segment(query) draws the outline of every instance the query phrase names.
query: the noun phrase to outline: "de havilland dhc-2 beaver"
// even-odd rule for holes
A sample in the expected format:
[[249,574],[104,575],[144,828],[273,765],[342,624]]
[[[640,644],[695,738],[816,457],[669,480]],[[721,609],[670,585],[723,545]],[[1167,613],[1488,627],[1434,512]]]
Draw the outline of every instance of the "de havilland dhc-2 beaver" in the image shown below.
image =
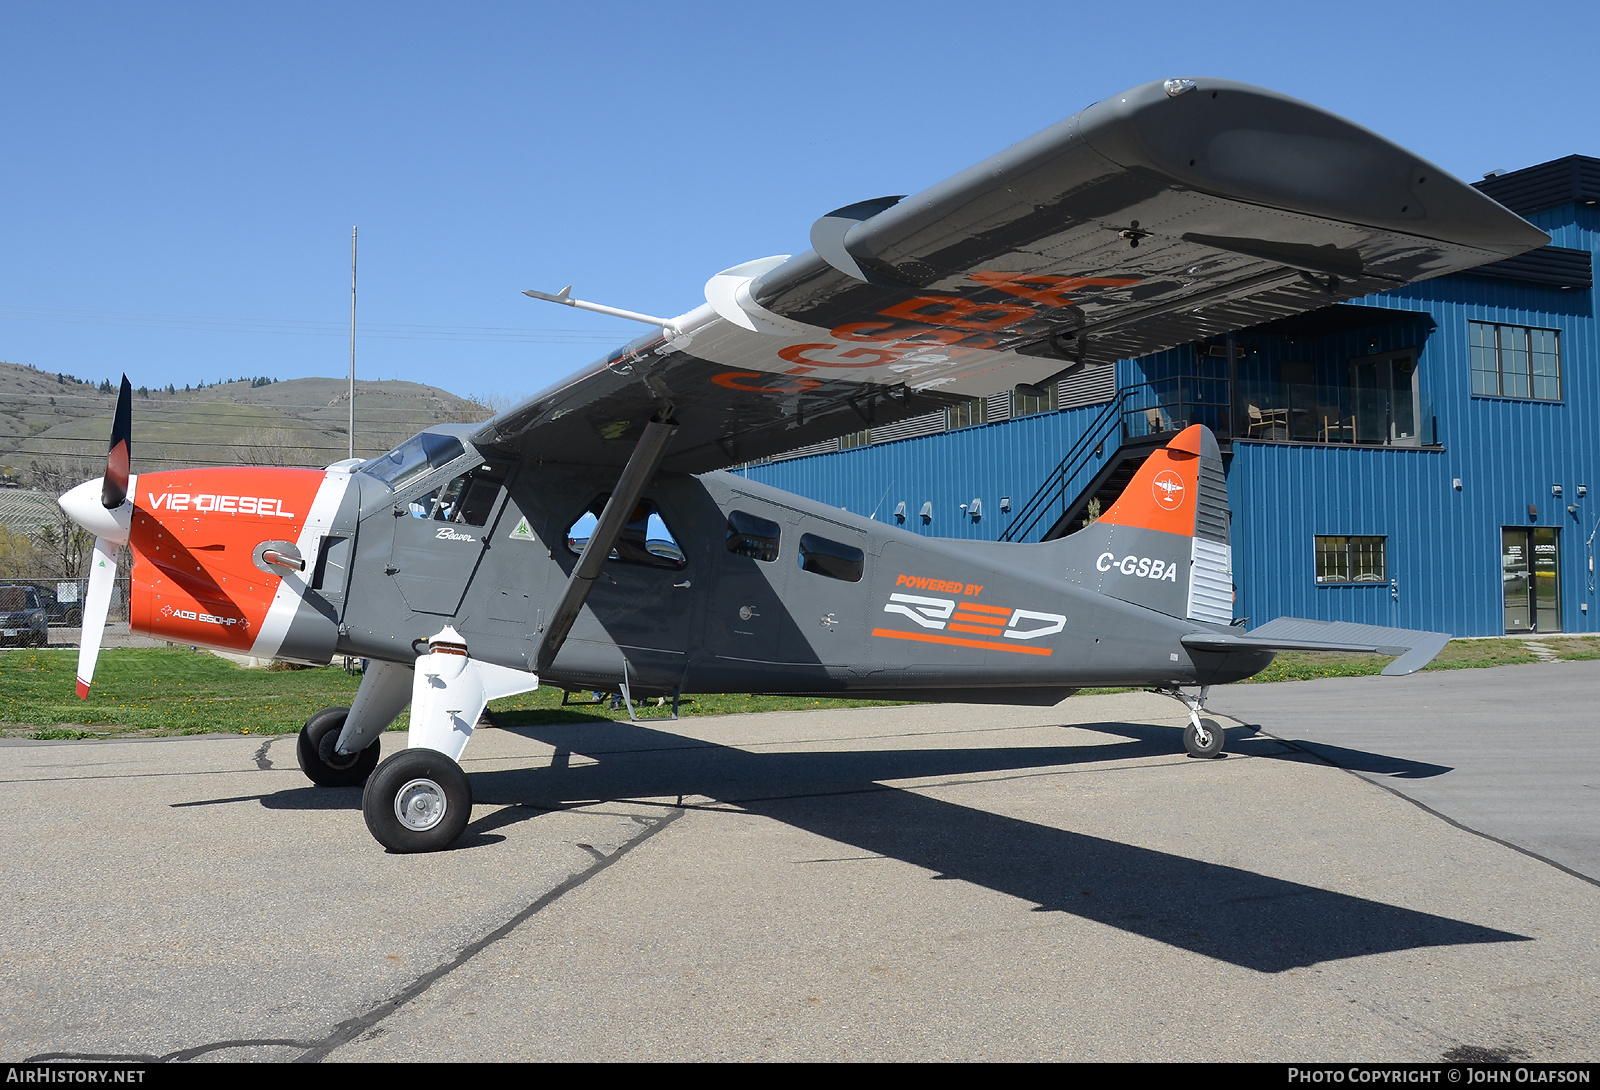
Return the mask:
[[[1249,631],[1234,623],[1228,500],[1216,438],[1195,423],[1152,455],[1101,518],[1060,539],[1025,544],[932,539],[721,472],[757,459],[1014,388],[1039,389],[1067,375],[1516,255],[1549,242],[1545,234],[1462,182],[1366,129],[1285,95],[1222,79],[1165,79],[1109,98],[916,195],[860,201],[817,220],[806,253],[753,260],[711,277],[700,306],[668,320],[577,301],[566,291],[527,295],[648,322],[653,331],[484,424],[432,426],[383,456],[317,470],[243,467],[131,473],[129,384],[122,384],[105,474],[64,494],[61,506],[96,537],[78,670],[78,694],[88,697],[121,544],[131,547],[131,628],[172,641],[320,665],[341,654],[369,660],[353,706],[318,712],[300,733],[300,765],[320,785],[364,785],[364,818],[377,841],[398,852],[441,850],[459,838],[471,815],[472,785],[458,762],[488,701],[547,685],[644,697],[697,692],[816,694],[1048,705],[1085,686],[1156,686],[1190,706],[1184,744],[1197,757],[1219,753],[1224,732],[1201,716],[1207,687],[1255,675],[1282,649],[1382,651],[1400,656],[1385,673],[1417,670],[1443,646],[1444,634],[1282,618]],[[380,734],[410,704],[408,747],[380,761]]]

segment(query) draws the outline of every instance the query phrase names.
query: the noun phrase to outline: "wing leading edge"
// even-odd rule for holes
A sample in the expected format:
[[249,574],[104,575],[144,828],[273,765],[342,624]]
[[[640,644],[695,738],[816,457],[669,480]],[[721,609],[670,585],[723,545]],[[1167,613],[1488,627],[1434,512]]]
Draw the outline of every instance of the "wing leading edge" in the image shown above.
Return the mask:
[[648,419],[665,414],[680,424],[662,468],[702,473],[917,415],[1023,383],[1042,383],[1079,366],[1103,365],[1519,254],[1548,242],[1548,236],[1470,187],[1380,136],[1308,104],[1248,84],[1200,79],[1147,84],[1095,105],[918,195],[861,202],[823,217],[812,231],[813,249],[794,257],[765,259],[724,271],[706,285],[706,303],[483,425],[474,442],[546,461],[622,466]]

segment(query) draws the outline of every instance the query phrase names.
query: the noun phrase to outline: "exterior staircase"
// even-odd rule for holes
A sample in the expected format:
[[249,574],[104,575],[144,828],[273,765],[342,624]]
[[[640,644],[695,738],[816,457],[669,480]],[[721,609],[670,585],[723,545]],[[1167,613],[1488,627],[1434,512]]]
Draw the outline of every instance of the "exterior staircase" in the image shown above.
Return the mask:
[[998,540],[1012,542],[1054,540],[1083,527],[1093,501],[1099,501],[1098,511],[1109,510],[1149,455],[1191,424],[1204,423],[1213,430],[1225,455],[1231,452],[1230,393],[1227,379],[1183,375],[1121,388],[1091,421],[1028,501],[1022,505]]

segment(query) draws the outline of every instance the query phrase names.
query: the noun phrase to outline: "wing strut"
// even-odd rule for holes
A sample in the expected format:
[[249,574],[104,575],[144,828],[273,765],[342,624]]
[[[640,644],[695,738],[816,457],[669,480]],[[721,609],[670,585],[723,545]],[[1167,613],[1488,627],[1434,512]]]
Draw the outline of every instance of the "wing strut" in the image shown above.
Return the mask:
[[538,652],[535,672],[542,674],[546,672],[564,643],[577,616],[622,530],[632,518],[641,494],[653,478],[666,452],[668,443],[677,430],[678,424],[652,420],[646,426],[573,570],[562,598],[552,614],[550,623]]

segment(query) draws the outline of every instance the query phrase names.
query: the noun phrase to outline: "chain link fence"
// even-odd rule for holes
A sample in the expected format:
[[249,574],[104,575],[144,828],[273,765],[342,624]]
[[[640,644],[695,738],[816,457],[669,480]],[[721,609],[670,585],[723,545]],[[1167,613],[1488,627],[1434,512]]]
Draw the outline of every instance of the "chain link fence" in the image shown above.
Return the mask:
[[[0,579],[0,645],[75,648],[81,643],[83,610],[88,584],[87,578],[65,578],[49,575]],[[131,632],[129,625],[129,577],[119,575],[114,581],[101,647],[165,647],[169,642]],[[41,627],[38,623],[42,611],[44,643],[39,642]]]

